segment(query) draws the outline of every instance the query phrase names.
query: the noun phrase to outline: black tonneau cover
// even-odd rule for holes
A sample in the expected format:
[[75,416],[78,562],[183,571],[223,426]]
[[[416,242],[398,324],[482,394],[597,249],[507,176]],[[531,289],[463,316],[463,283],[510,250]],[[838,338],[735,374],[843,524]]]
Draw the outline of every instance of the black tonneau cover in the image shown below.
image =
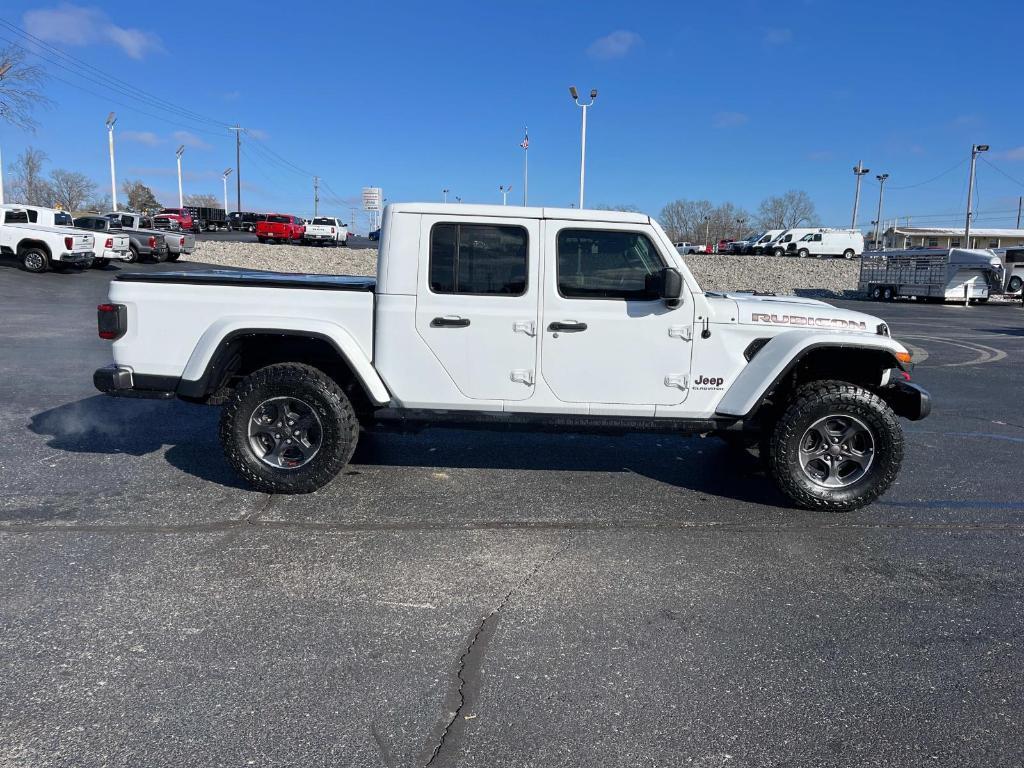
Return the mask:
[[256,287],[275,287],[298,288],[313,290],[374,291],[376,283],[375,277],[343,275],[320,275],[297,273],[287,273],[241,270],[196,270],[198,271],[130,273],[118,274],[114,279],[120,281]]

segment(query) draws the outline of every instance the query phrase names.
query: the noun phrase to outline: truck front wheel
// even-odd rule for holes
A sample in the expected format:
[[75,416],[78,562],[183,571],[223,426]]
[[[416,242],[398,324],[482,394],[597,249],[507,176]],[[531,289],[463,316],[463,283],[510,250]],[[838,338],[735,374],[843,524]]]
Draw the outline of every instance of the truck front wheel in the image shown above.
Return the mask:
[[331,481],[345,466],[355,450],[359,432],[359,424],[350,401],[335,381],[318,369],[304,364],[287,363],[268,366],[254,372],[241,382],[224,407],[220,422],[220,439],[228,462],[254,488],[265,493],[309,493],[319,489]]
[[887,490],[897,476],[903,459],[904,445],[903,435],[895,413],[881,398],[864,388],[842,381],[816,381],[798,388],[770,434],[768,464],[770,474],[780,490],[799,507],[834,512],[851,511],[871,503]]

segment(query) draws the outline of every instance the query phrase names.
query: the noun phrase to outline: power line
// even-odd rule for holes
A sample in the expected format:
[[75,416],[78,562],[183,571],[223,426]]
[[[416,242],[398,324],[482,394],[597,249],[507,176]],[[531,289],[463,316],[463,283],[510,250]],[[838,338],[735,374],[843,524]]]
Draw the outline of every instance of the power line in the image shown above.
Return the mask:
[[983,157],[979,157],[984,163],[992,168],[1009,180],[1020,186],[1024,187],[1024,183],[1004,171],[1000,168]]
[[913,184],[901,186],[890,186],[889,189],[893,191],[910,189],[922,186],[928,184],[941,178],[955,170],[964,164],[968,158],[964,158],[954,165],[937,175],[929,179]]

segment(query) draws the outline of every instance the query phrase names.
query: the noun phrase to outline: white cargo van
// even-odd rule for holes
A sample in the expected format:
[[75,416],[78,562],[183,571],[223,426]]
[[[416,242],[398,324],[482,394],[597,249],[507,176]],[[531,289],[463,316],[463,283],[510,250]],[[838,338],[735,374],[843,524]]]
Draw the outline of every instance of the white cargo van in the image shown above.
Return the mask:
[[774,240],[767,245],[763,246],[765,254],[770,254],[776,256],[782,256],[786,254],[787,249],[791,243],[794,243],[806,235],[812,233],[821,231],[821,228],[792,228],[784,231]]
[[788,243],[787,254],[805,258],[812,255],[821,258],[833,256],[841,256],[848,260],[861,255],[864,250],[864,240],[863,235],[859,230],[851,229],[822,229],[805,235],[797,241]]
[[773,229],[765,232],[752,243],[751,250],[752,254],[757,255],[762,255],[766,253],[770,253],[769,244],[779,237],[786,230],[778,229]]

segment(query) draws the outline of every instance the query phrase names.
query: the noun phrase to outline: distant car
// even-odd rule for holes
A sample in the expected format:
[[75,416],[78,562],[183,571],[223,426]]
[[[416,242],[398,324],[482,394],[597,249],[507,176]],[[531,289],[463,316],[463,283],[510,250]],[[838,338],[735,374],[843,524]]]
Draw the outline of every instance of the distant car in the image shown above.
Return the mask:
[[175,219],[183,230],[193,231],[196,224],[191,212],[186,208],[162,208],[157,215],[165,215]]
[[348,235],[347,226],[335,217],[316,217],[306,224],[303,237],[308,244],[319,244],[346,245]]
[[715,248],[715,253],[728,253],[730,244],[734,241],[727,239],[723,239],[718,242]]
[[300,217],[287,214],[268,214],[265,221],[259,221],[256,225],[256,234],[260,243],[275,242],[284,242],[296,244],[302,244],[305,228],[304,220]]
[[673,244],[680,255],[684,255],[702,253],[706,252],[706,245],[687,242],[678,242]]
[[368,239],[371,241],[379,241],[380,237],[380,228],[370,231],[368,234]]

